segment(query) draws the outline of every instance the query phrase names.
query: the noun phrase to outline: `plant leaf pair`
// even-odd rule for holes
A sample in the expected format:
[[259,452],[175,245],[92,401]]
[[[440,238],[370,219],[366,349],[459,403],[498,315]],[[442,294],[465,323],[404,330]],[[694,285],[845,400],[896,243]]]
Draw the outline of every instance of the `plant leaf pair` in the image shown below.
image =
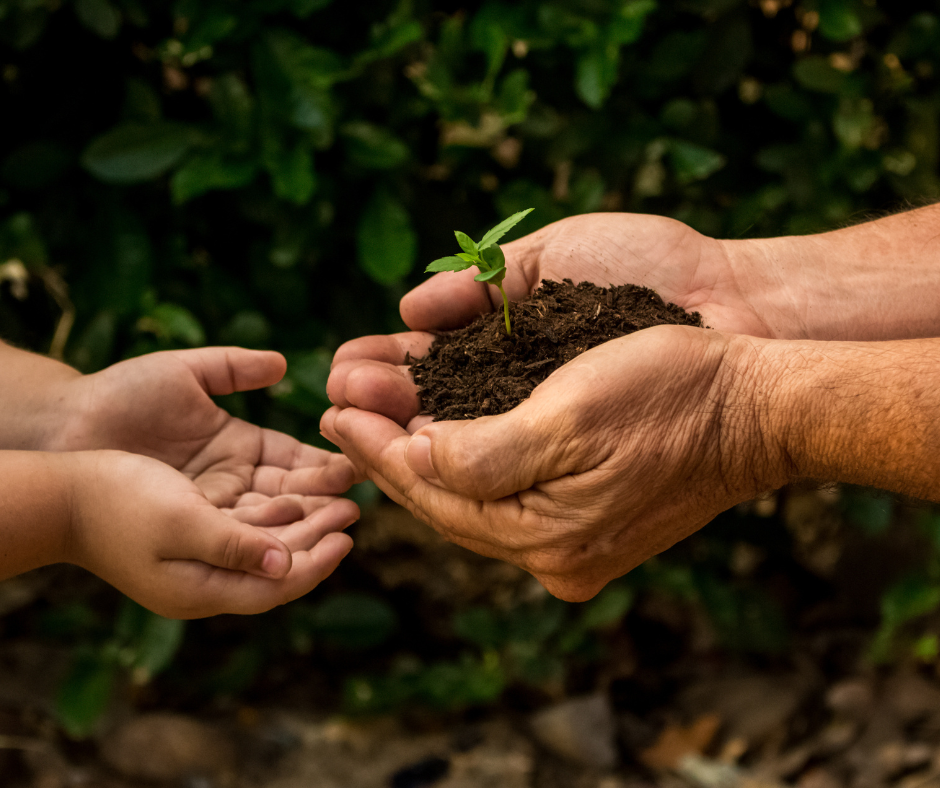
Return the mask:
[[466,234],[460,231],[454,231],[457,241],[463,251],[455,255],[435,260],[426,267],[426,272],[463,271],[475,265],[481,272],[474,277],[475,281],[486,282],[498,286],[503,299],[505,321],[507,334],[511,334],[511,326],[509,316],[508,299],[502,287],[502,282],[506,275],[505,255],[496,242],[529,214],[534,209],[530,208],[512,215],[487,232],[478,244]]

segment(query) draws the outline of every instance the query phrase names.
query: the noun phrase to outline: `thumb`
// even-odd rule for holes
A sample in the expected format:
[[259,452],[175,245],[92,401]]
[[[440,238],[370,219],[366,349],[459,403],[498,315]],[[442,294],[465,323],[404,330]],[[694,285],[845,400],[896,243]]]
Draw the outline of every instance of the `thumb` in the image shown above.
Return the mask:
[[246,391],[270,386],[280,381],[286,370],[286,361],[281,354],[273,351],[252,350],[236,347],[211,347],[176,352],[178,358],[186,364],[208,394],[212,396],[223,396],[239,391]]
[[405,449],[405,461],[414,472],[452,491],[475,500],[495,500],[530,488],[537,483],[582,470],[580,443],[573,422],[565,413],[544,402],[537,404],[530,399],[505,414],[484,417],[473,420],[437,422],[424,427],[414,434]]
[[192,523],[186,532],[188,536],[184,544],[179,545],[179,554],[172,557],[200,561],[215,567],[242,572],[265,578],[282,579],[290,570],[293,561],[289,549],[279,540],[261,528],[240,522],[212,508],[207,507],[196,522]]

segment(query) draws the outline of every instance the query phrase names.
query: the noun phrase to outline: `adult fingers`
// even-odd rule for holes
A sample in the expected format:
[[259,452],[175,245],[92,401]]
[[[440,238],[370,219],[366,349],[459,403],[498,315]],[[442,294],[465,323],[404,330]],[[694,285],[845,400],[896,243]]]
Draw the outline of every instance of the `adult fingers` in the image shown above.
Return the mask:
[[405,425],[421,411],[421,405],[417,388],[411,378],[408,368],[371,360],[347,360],[333,366],[327,385],[327,394],[332,403],[341,407],[352,407],[380,413],[400,424]]
[[211,347],[190,350],[172,351],[173,355],[187,365],[208,394],[215,396],[227,395],[237,391],[248,391],[272,385],[281,380],[287,368],[286,361],[281,354],[271,351],[252,350],[236,347]]
[[405,459],[411,469],[420,475],[466,497],[483,501],[490,501],[527,490],[536,484],[589,469],[592,436],[579,431],[577,409],[558,392],[557,396],[529,400],[505,414],[464,421],[440,421],[419,428],[405,448]]
[[405,430],[385,417],[356,409],[341,409],[334,407],[325,413],[321,423],[322,433],[340,446],[356,464],[366,470],[369,477],[389,496],[449,539],[482,554],[519,562],[517,554],[541,543],[543,537],[538,534],[540,518],[524,508],[516,495],[487,503],[469,499],[431,483],[414,472],[404,461],[404,450],[410,438]]
[[348,341],[337,349],[331,367],[346,361],[368,359],[395,365],[404,365],[409,357],[414,359],[423,357],[433,342],[435,335],[424,332],[411,331],[387,335],[375,335],[362,337]]

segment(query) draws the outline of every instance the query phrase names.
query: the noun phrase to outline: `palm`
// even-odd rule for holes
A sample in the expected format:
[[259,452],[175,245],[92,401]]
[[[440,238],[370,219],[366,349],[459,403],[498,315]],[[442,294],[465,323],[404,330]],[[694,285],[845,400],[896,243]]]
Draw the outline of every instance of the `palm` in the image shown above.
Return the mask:
[[[690,310],[700,311],[707,325],[725,331],[770,337],[770,330],[749,302],[742,282],[736,278],[725,244],[702,235],[678,221],[658,216],[623,214],[591,214],[564,219],[505,246],[508,271],[505,286],[510,298],[518,301],[531,293],[542,279],[588,281],[604,286],[615,284],[639,284],[656,290],[662,297]],[[500,306],[499,292],[472,282],[472,271],[465,274],[441,273],[404,297],[401,312],[408,326],[421,330],[447,329],[468,321],[481,310]]]
[[250,385],[238,385],[236,363],[224,356],[247,351],[209,350],[159,353],[123,362],[93,375],[78,378],[72,383],[82,416],[75,421],[64,439],[70,449],[116,449],[153,457],[185,473],[217,506],[233,506],[245,493],[254,492],[269,496],[290,493],[327,495],[344,491],[353,477],[347,463],[333,454],[305,445],[282,433],[266,430],[233,417],[214,403],[210,395],[257,387],[250,380]]

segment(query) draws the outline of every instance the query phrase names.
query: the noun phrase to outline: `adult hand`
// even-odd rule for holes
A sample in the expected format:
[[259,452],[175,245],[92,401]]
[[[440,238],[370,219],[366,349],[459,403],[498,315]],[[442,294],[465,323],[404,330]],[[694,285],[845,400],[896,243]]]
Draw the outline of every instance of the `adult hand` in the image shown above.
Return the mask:
[[306,594],[333,571],[352,546],[352,540],[341,531],[358,518],[358,507],[347,499],[282,496],[269,503],[248,493],[236,508],[219,510],[192,481],[163,463],[142,456],[113,451],[52,454],[55,463],[68,463],[71,515],[63,554],[56,557],[85,567],[154,612],[173,618],[194,618],[225,613],[257,614]]
[[[631,283],[653,288],[665,299],[692,311],[699,311],[708,326],[724,331],[769,337],[783,333],[783,318],[755,297],[769,288],[770,266],[755,270],[740,263],[732,244],[704,236],[679,221],[657,216],[616,213],[598,213],[567,218],[504,246],[508,269],[504,286],[511,301],[530,296],[542,279],[588,281],[604,286]],[[327,391],[333,404],[379,412],[406,426],[420,411],[417,393],[410,378],[405,358],[423,356],[434,337],[427,332],[451,329],[466,324],[482,313],[503,308],[497,288],[474,281],[475,268],[464,272],[437,274],[404,296],[400,314],[413,332],[386,336],[363,337],[344,344],[336,354]],[[428,420],[422,418],[412,424],[412,430]],[[760,286],[752,280],[760,273]]]
[[467,421],[439,422],[421,428],[414,436],[386,416],[353,407],[330,409],[321,423],[322,430],[390,496],[452,541],[482,554],[504,559],[532,572],[552,594],[573,602],[589,599],[606,583],[706,524],[722,510],[784,483],[789,469],[754,391],[759,377],[753,339],[682,327],[657,327],[600,345],[566,364],[535,389],[530,398],[506,414]]
[[271,499],[266,518],[285,510],[275,497],[285,495],[301,496],[303,507],[324,506],[325,497],[345,492],[358,476],[346,457],[306,445],[289,436],[236,419],[214,403],[211,397],[270,386],[282,378],[287,365],[279,353],[237,348],[208,348],[154,353],[119,363],[91,375],[70,377],[56,387],[56,395],[68,417],[48,449],[62,451],[113,449],[149,456],[176,468],[192,480],[212,505],[226,507],[241,505],[263,506]]

